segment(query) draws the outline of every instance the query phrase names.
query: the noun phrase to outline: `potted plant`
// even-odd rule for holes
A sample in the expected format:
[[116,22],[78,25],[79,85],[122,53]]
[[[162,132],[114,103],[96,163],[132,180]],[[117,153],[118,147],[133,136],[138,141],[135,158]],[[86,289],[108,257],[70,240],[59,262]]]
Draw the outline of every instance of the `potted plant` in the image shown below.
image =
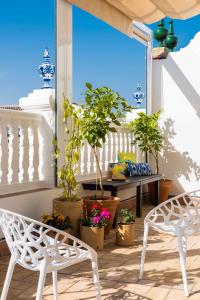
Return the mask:
[[[53,214],[43,214],[41,218],[42,219],[42,223],[46,224],[60,230],[62,230],[68,233],[70,233],[72,226],[70,220],[68,216],[65,217],[61,214],[59,214],[55,212],[51,213]],[[48,231],[48,235],[54,238],[56,234],[54,231],[50,231],[49,233]]]
[[[155,113],[148,115],[143,112],[138,113],[138,118],[132,121],[128,124],[128,128],[133,132],[134,136],[134,143],[138,145],[142,152],[146,154],[149,153],[154,158],[155,162],[156,170],[156,174],[159,174],[159,154],[163,147],[163,142],[164,138],[161,131],[159,127],[159,119],[163,110],[160,110]],[[167,200],[168,196],[172,186],[172,180],[162,179],[160,182],[160,202]]]
[[111,218],[111,215],[107,208],[103,207],[97,203],[94,203],[89,211],[88,209],[86,213],[84,216],[81,221],[81,226],[80,230],[81,232],[81,239],[96,250],[101,250],[103,249],[104,241],[104,228],[108,223]]
[[82,145],[82,135],[81,131],[79,110],[69,103],[68,99],[64,99],[63,106],[64,109],[63,122],[65,128],[64,132],[65,136],[63,138],[64,143],[66,143],[63,152],[58,148],[57,141],[53,141],[55,148],[54,156],[57,158],[61,156],[61,153],[64,157],[64,163],[62,167],[57,171],[58,181],[58,187],[62,189],[62,194],[60,197],[53,200],[53,210],[57,213],[62,214],[65,216],[69,216],[73,227],[72,232],[71,230],[72,235],[78,236],[80,228],[80,220],[82,213],[82,199],[79,198],[77,194],[78,192],[78,183],[76,179],[76,176],[78,172],[78,163],[80,154],[80,150]]
[[[119,203],[119,198],[115,197],[105,197],[102,183],[103,177],[99,161],[99,150],[106,141],[106,137],[109,132],[116,132],[115,126],[120,126],[121,124],[119,120],[125,117],[125,112],[130,111],[132,107],[128,105],[126,100],[123,98],[116,92],[107,87],[95,88],[94,89],[90,83],[86,83],[85,100],[86,103],[82,106],[81,124],[83,137],[87,143],[91,146],[92,151],[93,151],[96,163],[96,192],[94,196],[84,198],[84,202],[86,205],[87,209],[90,209],[94,201],[102,204],[103,206],[108,208],[111,213],[110,225],[106,227],[106,234],[112,226],[113,221],[116,211],[117,206]],[[97,189],[98,179],[99,183],[101,192],[99,196],[97,196]]]
[[121,216],[120,221],[117,225],[116,232],[116,241],[117,245],[126,246],[132,246],[134,242],[135,236],[135,223],[134,216],[129,209],[122,209],[120,213],[121,213]]

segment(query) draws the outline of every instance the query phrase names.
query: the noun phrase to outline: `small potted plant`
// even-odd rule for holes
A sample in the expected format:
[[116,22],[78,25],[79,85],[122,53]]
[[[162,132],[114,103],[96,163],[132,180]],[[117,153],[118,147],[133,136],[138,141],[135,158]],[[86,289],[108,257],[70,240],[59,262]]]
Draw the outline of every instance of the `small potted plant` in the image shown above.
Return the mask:
[[[125,117],[125,112],[131,111],[132,107],[128,105],[127,101],[123,98],[116,92],[107,87],[96,88],[94,89],[90,83],[86,83],[85,100],[86,104],[82,105],[81,124],[83,137],[86,142],[90,145],[95,157],[96,165],[96,194],[91,197],[85,197],[84,202],[89,210],[94,202],[101,203],[105,207],[107,207],[111,214],[111,218],[109,226],[107,226],[106,231],[108,233],[112,225],[113,221],[119,201],[119,197],[105,197],[102,183],[103,177],[101,167],[99,161],[99,150],[103,145],[109,132],[117,132],[115,127],[121,125],[119,120]],[[97,196],[97,189],[98,179],[101,192],[99,196]]]
[[62,189],[62,194],[60,197],[53,200],[53,211],[54,211],[65,216],[69,216],[72,223],[73,228],[71,233],[75,236],[79,235],[80,220],[82,213],[82,207],[83,201],[78,196],[78,188],[79,186],[75,176],[78,174],[78,163],[80,155],[80,151],[82,144],[82,136],[80,124],[80,111],[71,104],[68,99],[64,99],[63,106],[64,111],[63,118],[63,125],[65,129],[64,132],[63,141],[66,145],[62,148],[64,152],[58,147],[56,139],[53,141],[55,148],[54,155],[56,159],[60,157],[64,158],[64,164],[59,168],[57,172],[58,180],[58,187]]
[[[134,136],[134,144],[137,144],[138,146],[145,155],[148,153],[154,158],[155,162],[156,170],[156,174],[159,174],[159,154],[163,148],[163,144],[164,138],[162,133],[159,127],[159,119],[163,110],[160,110],[155,113],[148,115],[143,112],[138,113],[138,118],[132,121],[128,124],[128,128],[133,132]],[[160,182],[160,202],[167,200],[170,191],[172,187],[173,181],[168,179],[162,179]],[[150,183],[149,188],[151,191],[152,186]]]
[[128,209],[122,209],[120,213],[120,221],[117,225],[116,232],[116,241],[117,245],[125,246],[129,246],[133,245],[135,237],[135,222],[133,213]]
[[81,223],[81,239],[96,250],[101,250],[103,249],[104,241],[104,228],[109,222],[111,218],[111,215],[107,208],[103,207],[97,203],[94,203],[89,211],[88,209],[85,216],[82,218]]
[[[60,230],[62,230],[68,233],[70,233],[72,226],[70,220],[68,216],[64,216],[55,212],[51,213],[53,214],[43,214],[41,218],[42,219],[42,223],[46,224]],[[52,237],[55,237],[56,233],[52,231],[48,232],[48,234],[49,235]]]

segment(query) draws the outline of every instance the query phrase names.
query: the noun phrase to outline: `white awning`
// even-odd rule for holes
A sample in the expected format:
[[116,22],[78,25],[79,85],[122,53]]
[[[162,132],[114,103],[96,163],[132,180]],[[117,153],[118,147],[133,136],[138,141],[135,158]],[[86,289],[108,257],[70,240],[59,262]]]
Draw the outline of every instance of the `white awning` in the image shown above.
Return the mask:
[[133,21],[137,21],[149,24],[157,21],[167,16],[173,18],[182,19],[186,19],[196,15],[200,13],[200,0],[68,0],[69,3],[73,4],[86,11],[109,24],[120,31],[129,36],[133,36],[133,32],[132,25]]

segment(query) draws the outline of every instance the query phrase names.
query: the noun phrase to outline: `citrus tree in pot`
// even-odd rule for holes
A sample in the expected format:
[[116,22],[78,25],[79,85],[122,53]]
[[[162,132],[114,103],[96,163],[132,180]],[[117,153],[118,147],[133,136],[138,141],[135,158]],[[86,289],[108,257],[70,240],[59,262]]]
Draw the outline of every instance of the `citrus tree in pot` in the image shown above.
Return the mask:
[[[141,151],[146,154],[149,153],[153,157],[155,161],[156,173],[159,174],[159,154],[163,148],[163,144],[164,138],[161,131],[159,127],[159,121],[162,111],[162,109],[150,115],[143,112],[138,113],[138,118],[132,121],[128,124],[128,128],[133,132],[134,136],[134,143],[137,144]],[[172,187],[172,180],[166,179],[162,179],[160,182],[160,202],[167,200],[170,191]]]
[[[99,202],[110,211],[112,216],[109,224],[106,228],[106,234],[110,230],[116,211],[117,206],[119,203],[119,198],[115,197],[105,197],[102,183],[103,177],[99,161],[98,151],[106,141],[106,137],[109,132],[116,132],[115,126],[120,126],[121,124],[119,120],[125,117],[125,113],[131,110],[133,108],[128,105],[127,101],[123,98],[116,92],[107,87],[95,88],[94,90],[90,83],[86,83],[85,100],[86,103],[82,105],[81,109],[82,109],[81,121],[82,133],[85,140],[91,147],[94,154],[95,159],[96,163],[96,194],[91,197],[85,197],[84,201],[86,209],[90,209],[94,201],[95,202]],[[98,178],[101,192],[99,196],[97,196],[97,190]]]
[[116,242],[118,245],[125,246],[132,246],[134,242],[135,238],[135,223],[134,216],[129,209],[122,209],[120,213],[120,220],[117,225],[116,232]]
[[72,225],[71,233],[76,236],[78,235],[79,231],[79,226],[80,220],[82,213],[82,208],[83,200],[78,197],[78,183],[76,179],[76,176],[78,172],[78,163],[80,154],[80,150],[82,145],[82,133],[80,123],[80,110],[76,108],[70,103],[68,99],[64,99],[63,106],[64,110],[63,119],[63,124],[65,128],[64,132],[65,136],[63,138],[64,143],[66,143],[63,152],[59,148],[56,140],[53,142],[55,146],[55,150],[54,155],[57,158],[63,155],[64,157],[64,163],[62,167],[57,171],[58,181],[58,187],[62,189],[62,194],[60,197],[53,200],[53,211],[57,213],[62,214],[69,217],[71,221]]

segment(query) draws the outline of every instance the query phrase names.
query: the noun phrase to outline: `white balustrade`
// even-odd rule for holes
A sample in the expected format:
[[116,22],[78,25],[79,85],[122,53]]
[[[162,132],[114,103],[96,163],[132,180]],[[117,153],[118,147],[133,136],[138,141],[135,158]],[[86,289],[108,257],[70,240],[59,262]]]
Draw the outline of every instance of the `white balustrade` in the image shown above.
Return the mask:
[[[45,139],[51,139],[42,129],[44,121],[43,117],[39,114],[20,111],[5,110],[1,108],[0,113],[0,194],[10,193],[44,187],[47,187],[42,171],[44,167],[45,155],[44,150]],[[50,166],[51,161],[47,162]],[[50,153],[53,149],[49,149]]]
[[[53,170],[52,165],[53,161],[52,150],[52,126],[46,122],[45,118],[42,114],[29,112],[8,110],[0,109],[0,195],[10,193],[14,193],[20,191],[30,190],[38,188],[49,187],[53,185]],[[126,127],[116,127],[117,132],[110,132],[106,138],[106,140],[101,149],[97,151],[101,168],[104,176],[108,176],[109,162],[117,162],[117,155],[119,151],[132,152],[138,153],[136,147],[132,145],[133,137]],[[96,163],[94,154],[91,148],[87,143],[81,149],[79,165],[79,173],[77,177],[79,181],[95,178],[96,172]]]

